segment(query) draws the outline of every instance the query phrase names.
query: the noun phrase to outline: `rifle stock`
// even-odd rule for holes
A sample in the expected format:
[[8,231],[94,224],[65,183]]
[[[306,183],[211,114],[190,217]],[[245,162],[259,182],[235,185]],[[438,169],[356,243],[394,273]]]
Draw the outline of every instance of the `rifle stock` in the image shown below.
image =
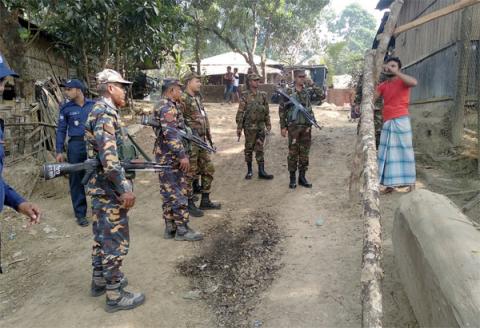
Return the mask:
[[298,117],[298,114],[301,113],[309,123],[316,127],[316,128],[321,129],[321,127],[317,122],[314,116],[297,100],[293,97],[289,95],[288,94],[288,93],[280,88],[276,88],[276,92],[288,100],[287,104],[291,104],[295,107],[294,111],[292,115],[292,120],[296,121]]

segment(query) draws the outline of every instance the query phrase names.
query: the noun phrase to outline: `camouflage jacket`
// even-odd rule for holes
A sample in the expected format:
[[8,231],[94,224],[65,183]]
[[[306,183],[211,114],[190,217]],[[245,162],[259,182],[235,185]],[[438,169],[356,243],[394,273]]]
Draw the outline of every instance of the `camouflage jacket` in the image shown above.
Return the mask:
[[[155,151],[157,162],[164,165],[172,165],[175,169],[178,165],[178,162],[187,156],[187,151],[186,146],[183,142],[182,138],[176,131],[179,129],[185,130],[185,122],[181,111],[177,107],[178,105],[170,99],[161,99],[155,106],[154,111],[154,115],[161,125],[161,129],[156,129],[157,139],[155,145]],[[168,127],[172,128],[174,129],[168,129]]]
[[123,141],[121,134],[121,125],[119,116],[116,108],[110,100],[105,98],[96,102],[89,115],[85,124],[85,132],[91,158],[97,158],[101,161],[102,169],[96,172],[90,180],[87,187],[89,195],[120,195],[126,192],[132,192],[132,184],[126,179],[124,170],[121,166],[118,154],[118,147],[122,145]]
[[182,100],[181,109],[186,125],[191,129],[193,133],[205,140],[205,136],[211,138],[209,120],[200,98],[201,97],[196,96],[192,96],[185,91],[182,96]]
[[[284,101],[283,98],[279,106],[279,111],[280,125],[282,129],[292,125],[311,126],[311,125],[300,112],[297,116],[297,120],[295,121],[293,120],[294,106],[290,104],[287,105]],[[305,87],[301,91],[297,91],[295,87],[285,89],[287,93],[298,100],[313,116],[314,114],[312,108],[310,92]],[[322,90],[316,86],[312,87],[313,92],[323,94],[323,90]]]
[[242,92],[242,96],[240,100],[238,110],[236,116],[237,129],[258,129],[262,130],[266,128],[271,129],[271,124],[267,96],[265,92],[258,91],[255,93],[249,90]]

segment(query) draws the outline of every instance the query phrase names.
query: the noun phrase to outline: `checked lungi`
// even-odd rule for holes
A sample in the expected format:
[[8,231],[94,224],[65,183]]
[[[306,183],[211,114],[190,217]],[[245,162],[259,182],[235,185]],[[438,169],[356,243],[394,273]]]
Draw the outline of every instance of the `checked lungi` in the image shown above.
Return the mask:
[[384,186],[390,187],[407,186],[415,185],[416,177],[415,161],[412,143],[412,132],[410,119],[407,115],[402,117],[393,119],[384,122],[381,133],[379,149],[378,150],[378,161],[379,183]]

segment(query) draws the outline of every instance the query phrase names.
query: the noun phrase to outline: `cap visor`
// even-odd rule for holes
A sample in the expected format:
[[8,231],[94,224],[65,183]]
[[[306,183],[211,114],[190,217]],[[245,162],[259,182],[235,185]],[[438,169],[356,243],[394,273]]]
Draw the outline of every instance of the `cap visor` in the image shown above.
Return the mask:
[[7,76],[10,76],[18,78],[19,76],[18,74],[11,70],[6,68],[0,68],[0,78],[3,78]]

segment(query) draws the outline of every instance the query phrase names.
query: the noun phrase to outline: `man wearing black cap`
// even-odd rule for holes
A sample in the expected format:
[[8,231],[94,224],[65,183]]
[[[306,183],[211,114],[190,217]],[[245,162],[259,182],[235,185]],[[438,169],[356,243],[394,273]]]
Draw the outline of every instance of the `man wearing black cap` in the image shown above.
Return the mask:
[[[29,218],[31,223],[39,223],[41,213],[38,206],[29,202],[24,199],[11,187],[2,179],[3,161],[5,155],[3,135],[4,131],[4,123],[2,119],[0,119],[0,214],[2,211],[4,206],[8,206],[23,214]],[[6,82],[7,76],[18,77],[18,75],[7,66],[0,52],[0,97],[3,93]]]
[[160,190],[163,200],[163,218],[165,221],[165,228],[164,239],[174,239],[178,241],[197,241],[203,239],[203,235],[190,228],[188,224],[189,220],[188,201],[188,189],[187,176],[190,169],[190,163],[188,155],[188,144],[185,144],[178,132],[179,129],[185,130],[185,125],[182,113],[178,108],[181,101],[182,89],[182,84],[176,79],[167,78],[163,80],[162,91],[163,99],[155,105],[154,112],[155,118],[160,122],[161,127],[155,129],[157,137],[155,144],[156,161],[163,165],[168,165],[173,168],[159,173],[160,186]]
[[[68,134],[69,139],[67,149],[67,161],[72,164],[84,162],[87,158],[86,144],[84,139],[85,131],[85,123],[89,114],[95,102],[84,97],[85,88],[82,82],[76,79],[72,79],[63,84],[65,96],[70,100],[60,108],[58,124],[56,136],[56,160],[61,163],[65,160],[63,154],[65,139]],[[71,198],[75,216],[78,224],[81,226],[88,226],[88,222],[86,218],[87,210],[87,204],[84,186],[81,183],[84,175],[83,171],[69,174],[69,182]]]

